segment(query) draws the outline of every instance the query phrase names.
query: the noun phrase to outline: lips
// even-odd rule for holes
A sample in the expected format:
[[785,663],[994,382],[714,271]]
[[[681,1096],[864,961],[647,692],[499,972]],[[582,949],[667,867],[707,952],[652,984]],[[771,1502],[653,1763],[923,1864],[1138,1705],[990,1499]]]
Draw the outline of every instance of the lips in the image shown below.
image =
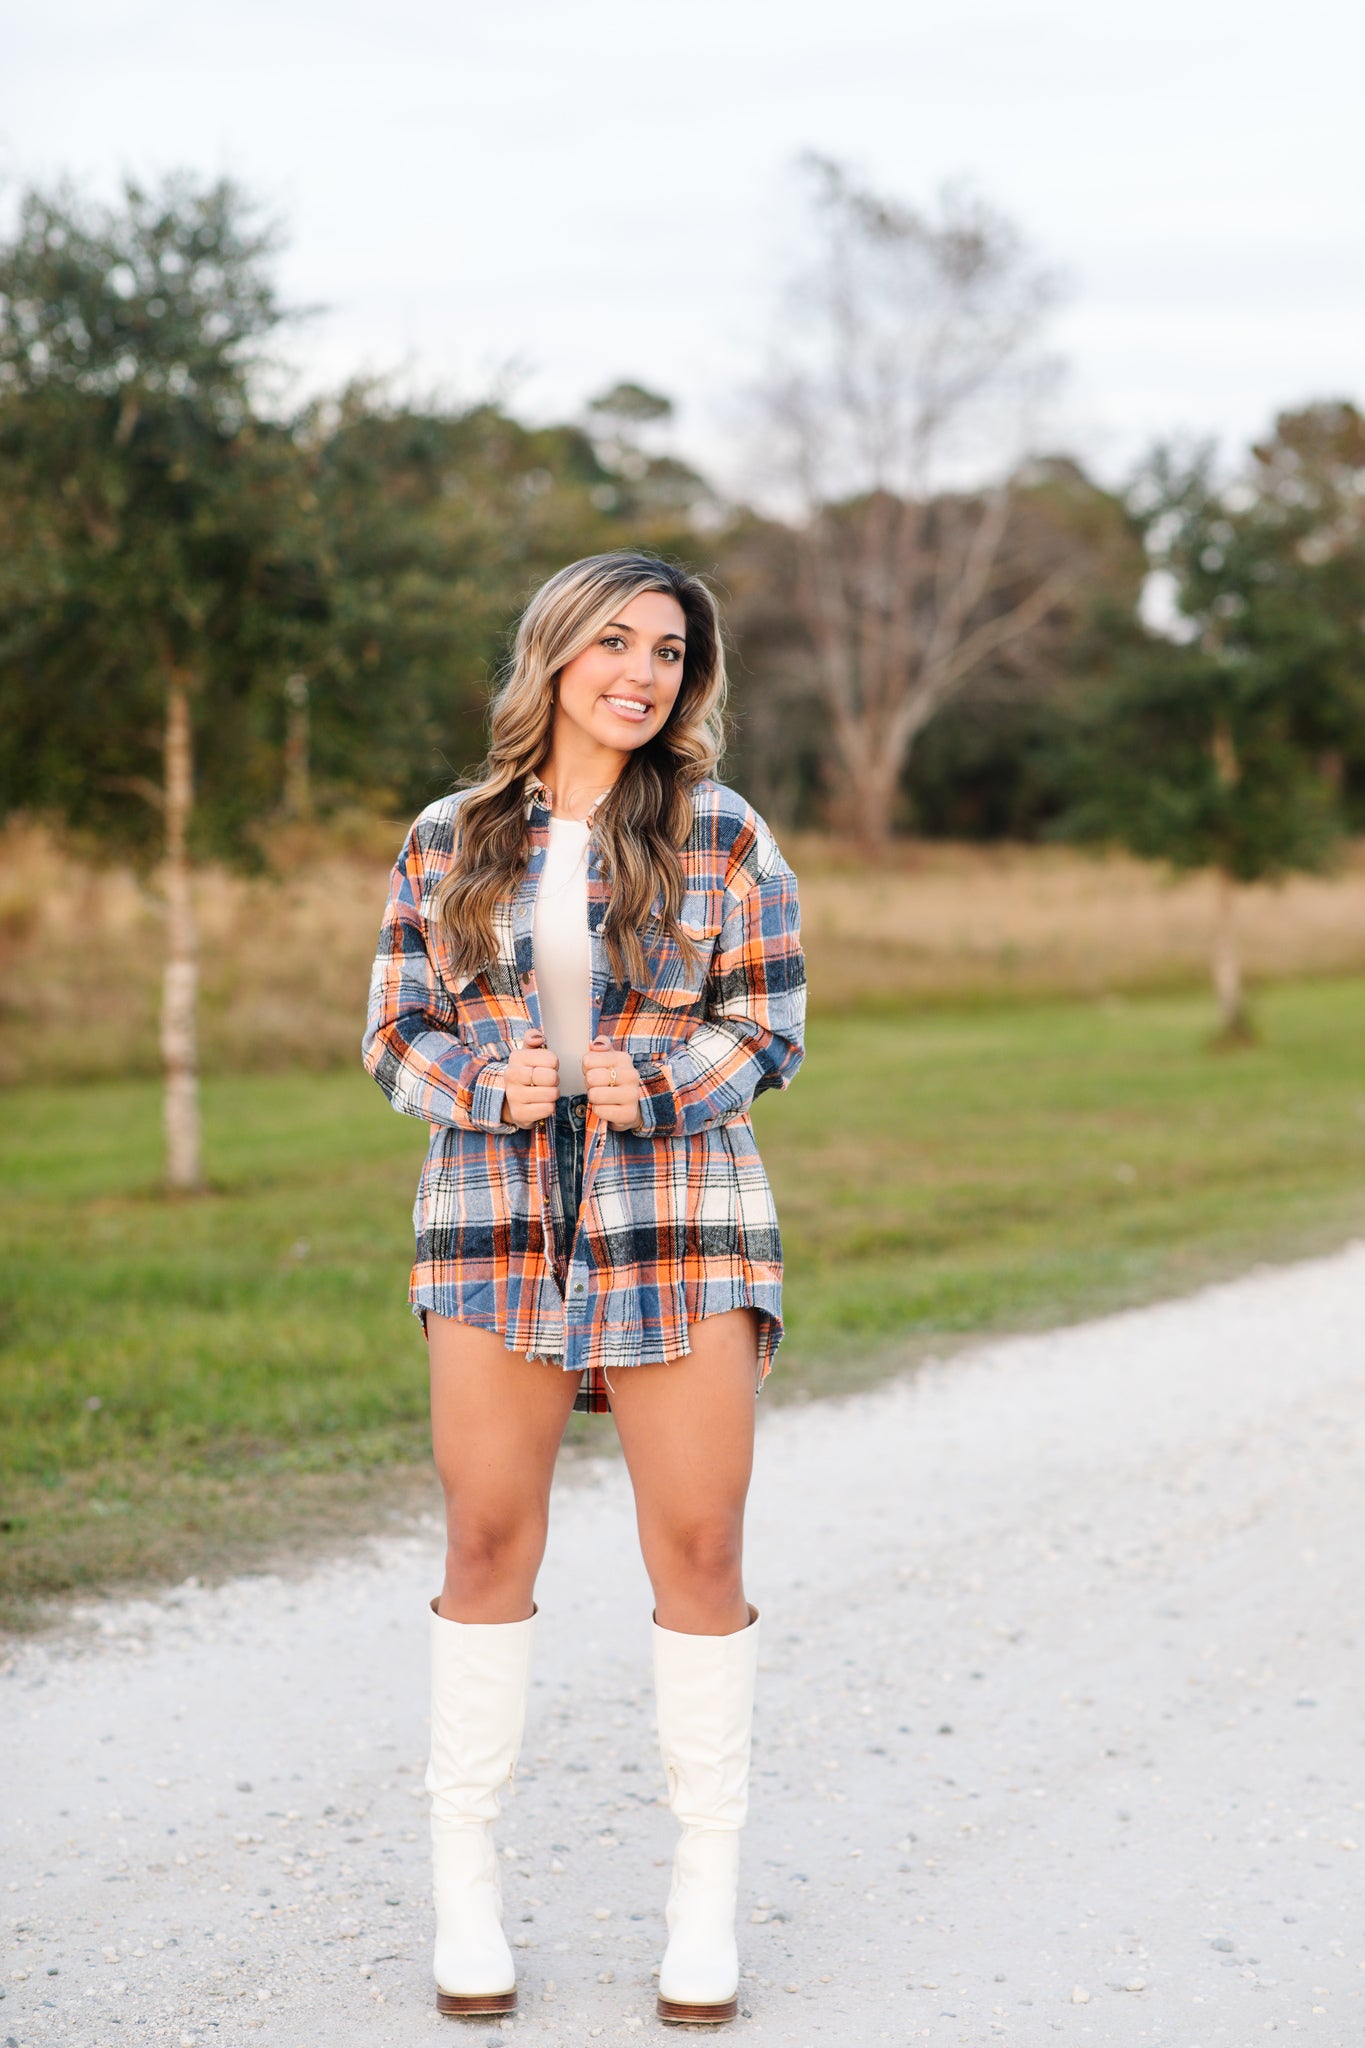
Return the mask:
[[609,695],[604,695],[602,701],[619,716],[638,722],[642,721],[648,717],[651,707],[645,700]]

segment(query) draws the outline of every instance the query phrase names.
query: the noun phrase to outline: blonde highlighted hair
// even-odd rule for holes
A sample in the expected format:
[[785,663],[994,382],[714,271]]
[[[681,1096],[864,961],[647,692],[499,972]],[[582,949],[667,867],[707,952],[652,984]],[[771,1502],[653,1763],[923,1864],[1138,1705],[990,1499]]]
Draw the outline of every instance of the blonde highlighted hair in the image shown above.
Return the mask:
[[559,672],[638,594],[657,591],[674,597],[686,617],[686,639],[682,681],[669,717],[658,733],[627,756],[619,777],[596,811],[593,830],[612,890],[602,935],[612,970],[620,982],[642,985],[648,974],[640,933],[659,900],[662,927],[691,959],[695,952],[677,919],[686,883],[680,856],[693,822],[692,791],[716,767],[722,748],[726,682],[720,620],[715,600],[701,579],[664,560],[624,550],[586,558],[561,570],[536,592],[521,618],[509,669],[491,704],[489,750],[472,789],[460,805],[454,868],[438,892],[435,912],[452,952],[454,970],[463,981],[487,965],[496,953],[494,907],[519,884],[528,856],[525,779],[540,770],[549,753]]

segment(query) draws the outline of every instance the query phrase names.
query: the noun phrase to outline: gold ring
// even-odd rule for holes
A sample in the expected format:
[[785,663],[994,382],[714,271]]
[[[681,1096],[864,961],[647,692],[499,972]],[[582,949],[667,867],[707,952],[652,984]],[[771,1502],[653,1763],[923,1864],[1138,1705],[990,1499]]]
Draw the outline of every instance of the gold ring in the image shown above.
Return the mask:
[[613,1087],[617,1086],[617,1068],[614,1063],[609,1070],[609,1085]]

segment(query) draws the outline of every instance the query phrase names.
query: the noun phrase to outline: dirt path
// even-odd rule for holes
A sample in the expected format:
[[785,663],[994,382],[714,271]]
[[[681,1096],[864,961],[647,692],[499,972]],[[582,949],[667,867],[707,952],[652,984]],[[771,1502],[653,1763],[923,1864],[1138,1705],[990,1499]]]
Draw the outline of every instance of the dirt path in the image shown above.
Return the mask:
[[[747,2014],[730,2037],[756,2044],[983,2043],[1246,2048],[1279,2030],[1334,2048],[1365,2030],[1365,1721],[1362,1717],[1362,1446],[1365,1441],[1365,1244],[1338,1255],[1049,1336],[1001,1343],[848,1403],[765,1413],[748,1579],[766,1630],[742,1925]],[[503,1825],[509,1926],[521,1947],[522,2011],[508,2026],[442,2024],[429,2009],[424,1822],[424,1597],[433,1589],[438,1537],[386,1539],[294,1582],[269,1577],[84,1609],[84,1634],[15,1651],[2,1684],[7,1953],[0,2036],[14,2044],[259,2043],[268,2048],[393,2048],[517,2038],[555,2048],[657,2034],[652,2007],[669,1828],[652,1734],[645,1593],[622,1470],[605,1460],[558,1496],[525,1758]]]

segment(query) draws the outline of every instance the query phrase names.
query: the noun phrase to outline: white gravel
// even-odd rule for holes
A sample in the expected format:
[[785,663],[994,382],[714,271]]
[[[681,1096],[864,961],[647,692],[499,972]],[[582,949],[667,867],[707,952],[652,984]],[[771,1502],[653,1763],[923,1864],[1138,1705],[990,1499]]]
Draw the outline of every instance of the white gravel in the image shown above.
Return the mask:
[[[996,1344],[848,1402],[764,1412],[747,1575],[766,1628],[742,1919],[745,2012],[731,2036],[757,2044],[1070,2043],[1246,2048],[1276,2031],[1335,2048],[1365,2031],[1365,1724],[1362,1720],[1361,1452],[1365,1426],[1365,1244],[1337,1255],[1059,1333]],[[648,1682],[647,1602],[623,1471],[605,1458],[562,1485],[542,1588],[537,1670],[523,1766],[502,1827],[510,1931],[519,1944],[523,2005],[514,2023],[442,2023],[430,2009],[424,1827],[426,1597],[436,1584],[439,1535],[387,1537],[301,1578],[261,1577],[83,1608],[61,1642],[19,1646],[3,1679],[5,1951],[0,2043],[269,2043],[271,2048],[417,2048],[442,2041],[615,2042],[650,2033],[670,1819],[661,1805]]]

